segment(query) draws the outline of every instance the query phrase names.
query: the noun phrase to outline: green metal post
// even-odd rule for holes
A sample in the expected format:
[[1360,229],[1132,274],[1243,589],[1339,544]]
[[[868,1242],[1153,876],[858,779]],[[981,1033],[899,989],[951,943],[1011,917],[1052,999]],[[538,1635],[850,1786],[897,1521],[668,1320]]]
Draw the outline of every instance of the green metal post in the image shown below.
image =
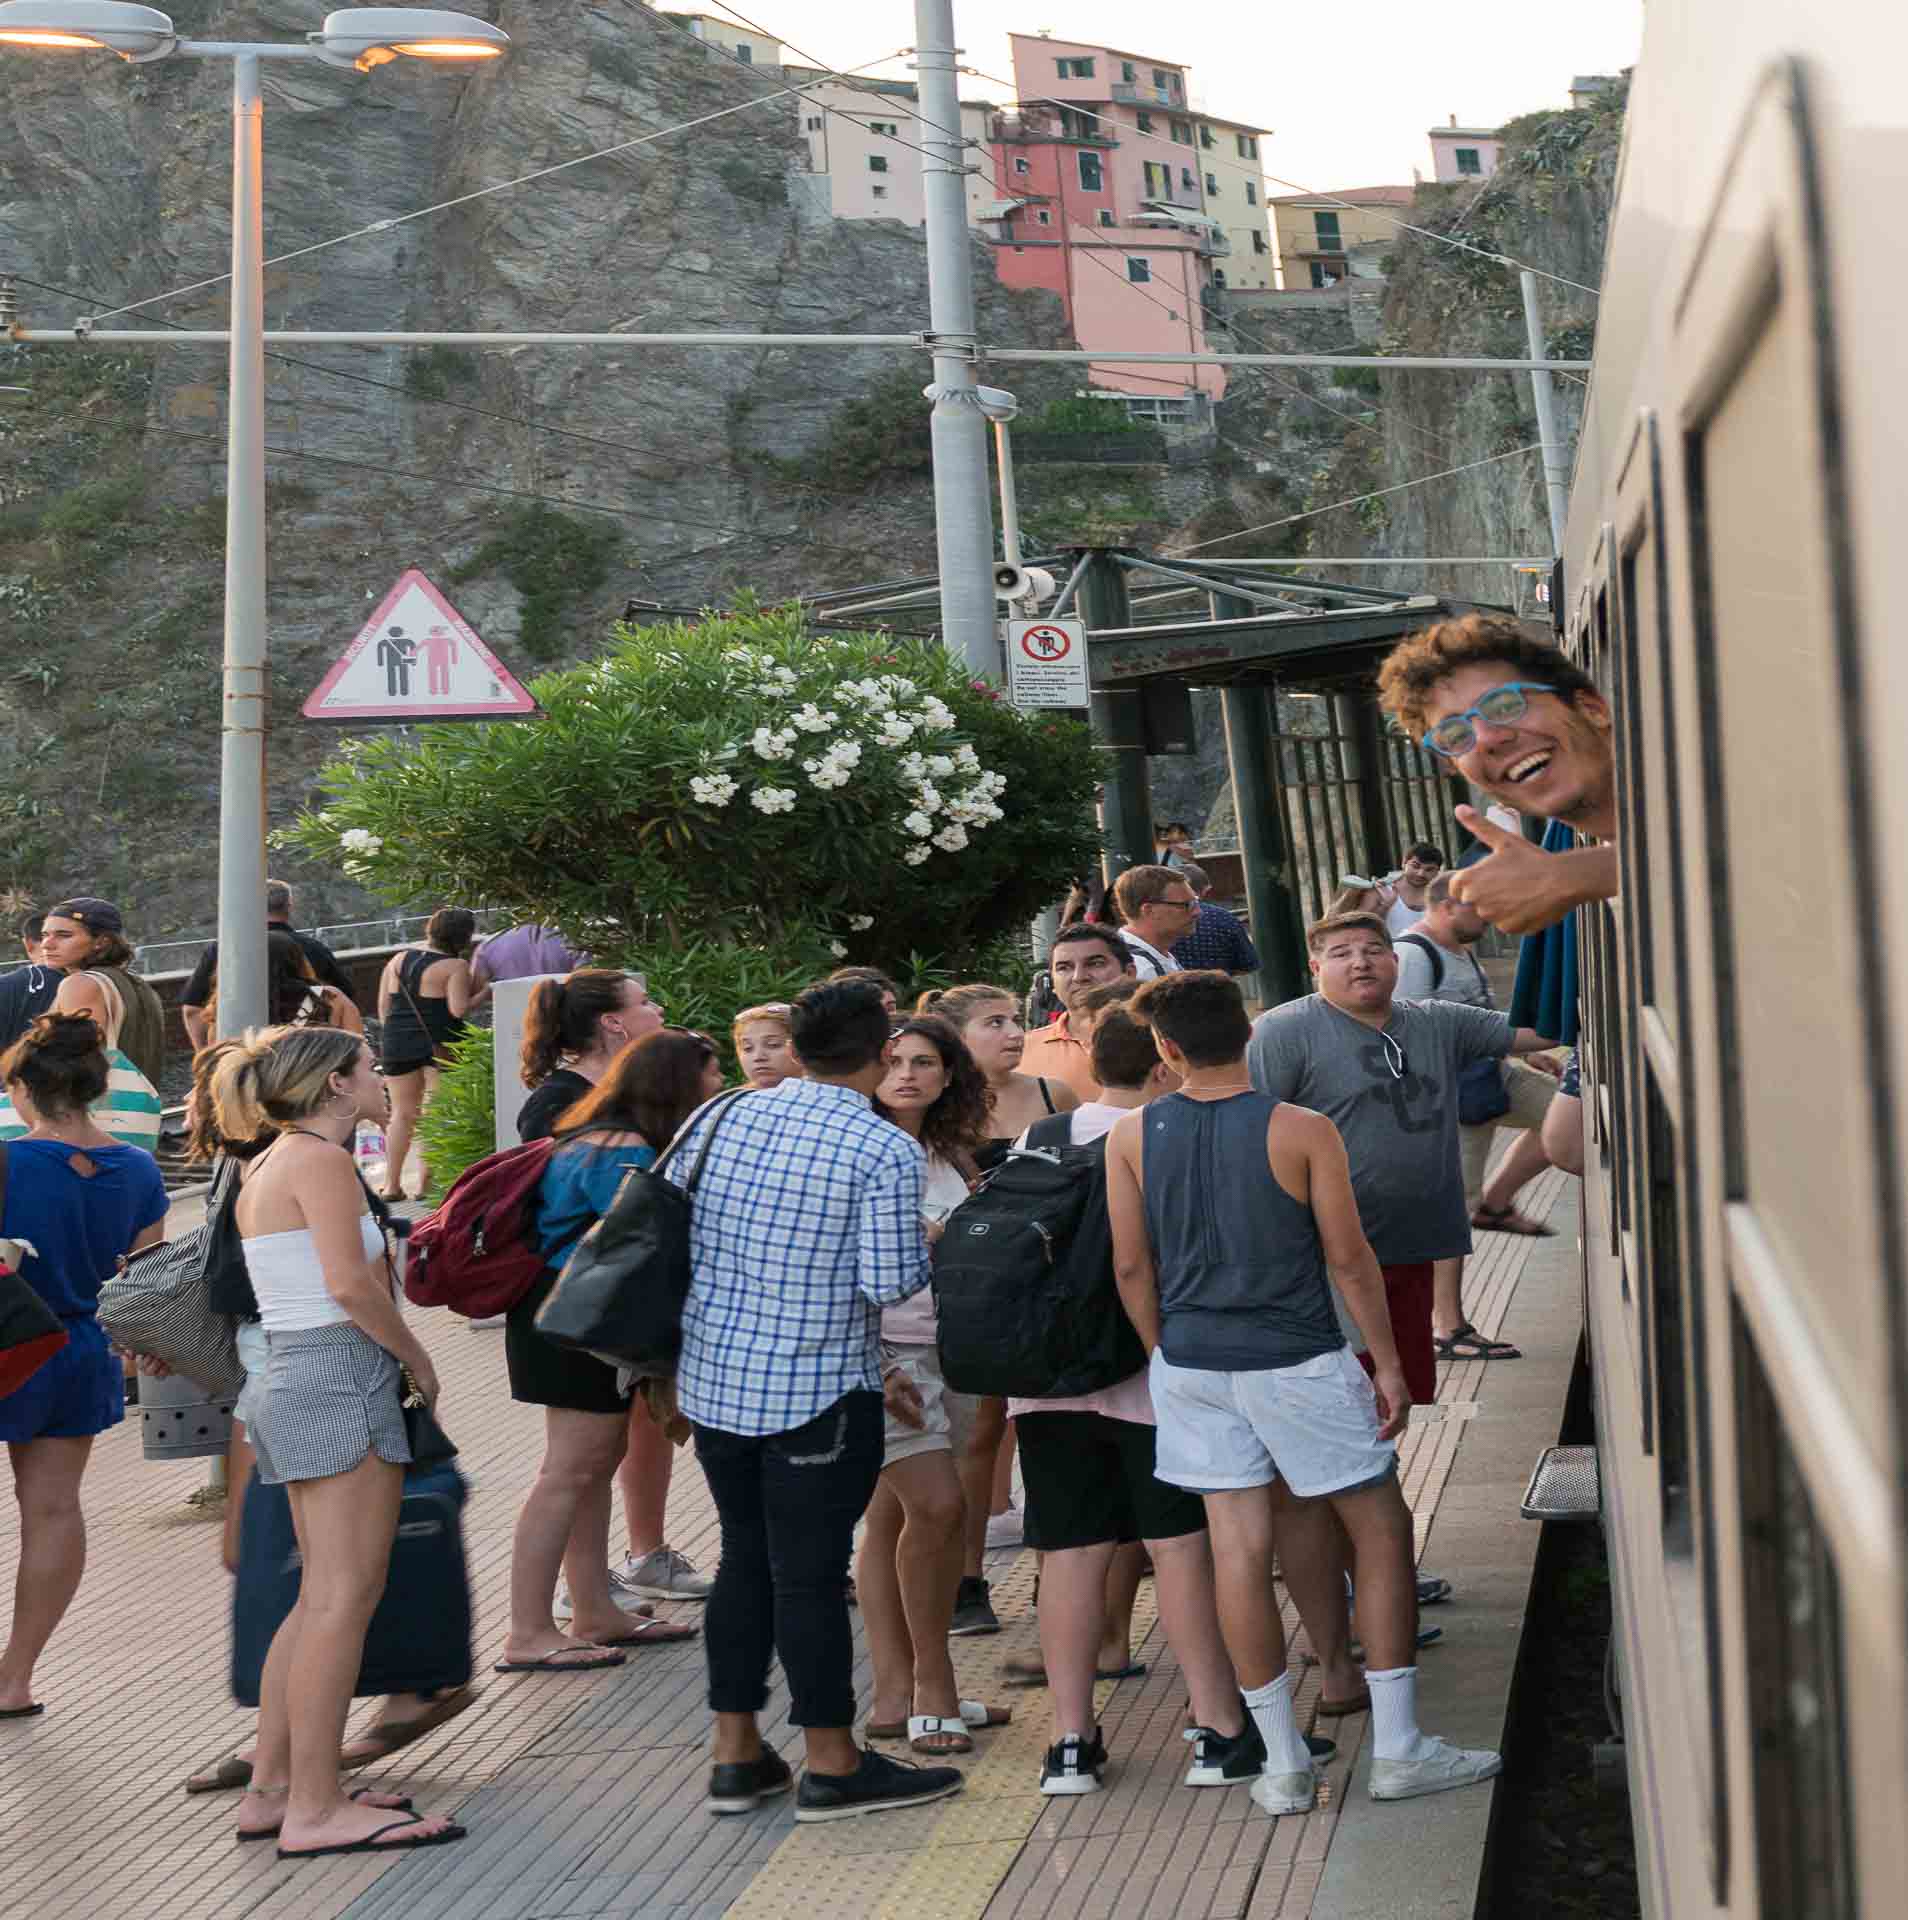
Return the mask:
[[[1303,937],[1303,915],[1293,888],[1272,759],[1275,747],[1271,688],[1249,685],[1222,688],[1222,712],[1247,902],[1262,967],[1255,983],[1258,998],[1269,1007],[1300,996],[1311,990]],[[1214,595],[1211,607],[1215,618],[1239,617],[1250,609],[1230,596]]]
[[1363,688],[1356,693],[1335,695],[1339,731],[1351,744],[1349,773],[1355,782],[1372,879],[1396,867],[1398,850],[1394,843],[1385,801],[1386,744],[1375,699]]
[[[1105,846],[1104,870],[1108,889],[1127,867],[1153,861],[1154,838],[1141,697],[1137,690],[1095,690],[1091,696],[1091,721],[1096,743],[1114,750],[1104,784],[1103,814]],[[1077,598],[1088,631],[1129,626],[1130,606],[1124,572],[1107,552],[1095,551],[1082,577]]]

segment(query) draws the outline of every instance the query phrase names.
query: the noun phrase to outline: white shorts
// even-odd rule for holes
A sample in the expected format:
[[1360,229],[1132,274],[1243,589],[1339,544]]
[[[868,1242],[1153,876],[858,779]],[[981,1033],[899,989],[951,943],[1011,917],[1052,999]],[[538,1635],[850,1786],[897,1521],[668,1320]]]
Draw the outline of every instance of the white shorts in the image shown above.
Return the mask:
[[1158,1426],[1155,1474],[1161,1480],[1200,1493],[1256,1488],[1283,1477],[1292,1493],[1305,1499],[1381,1483],[1396,1467],[1396,1443],[1379,1439],[1375,1395],[1352,1351],[1342,1348],[1286,1368],[1234,1372],[1177,1367],[1156,1349],[1151,1362],[1150,1385]]
[[965,1452],[975,1424],[977,1397],[947,1389],[935,1346],[882,1343],[882,1370],[898,1369],[911,1380],[922,1398],[923,1425],[916,1429],[884,1411],[884,1468],[918,1455],[944,1450],[953,1452],[957,1462]]

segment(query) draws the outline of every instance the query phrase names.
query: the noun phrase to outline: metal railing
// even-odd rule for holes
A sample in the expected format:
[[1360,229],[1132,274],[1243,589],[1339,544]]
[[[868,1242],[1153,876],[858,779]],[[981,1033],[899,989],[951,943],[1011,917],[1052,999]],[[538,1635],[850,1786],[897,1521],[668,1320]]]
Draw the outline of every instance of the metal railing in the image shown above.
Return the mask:
[[[335,951],[403,946],[422,938],[430,915],[400,915],[379,919],[327,925],[298,930],[314,936]],[[190,970],[213,937],[209,935],[197,939],[152,943],[134,948],[133,971],[143,976]],[[478,933],[486,935],[502,930],[497,924],[503,916],[495,909],[474,909]]]

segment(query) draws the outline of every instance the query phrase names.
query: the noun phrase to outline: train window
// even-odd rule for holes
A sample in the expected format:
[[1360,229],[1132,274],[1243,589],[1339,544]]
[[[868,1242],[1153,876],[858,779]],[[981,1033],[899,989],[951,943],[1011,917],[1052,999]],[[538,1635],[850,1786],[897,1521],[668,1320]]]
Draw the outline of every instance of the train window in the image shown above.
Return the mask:
[[1743,1448],[1739,1474],[1748,1651],[1755,1821],[1762,1912],[1794,1920],[1850,1920],[1855,1911],[1853,1842],[1849,1805],[1841,1599],[1837,1571],[1775,1397],[1740,1312],[1733,1324],[1738,1428]]
[[1648,918],[1661,925],[1668,916],[1642,912],[1642,877],[1651,873],[1649,854],[1653,837],[1653,816],[1660,816],[1661,798],[1650,794],[1643,776],[1645,735],[1655,730],[1654,701],[1645,689],[1641,663],[1645,610],[1638,596],[1640,564],[1649,550],[1647,533],[1623,553],[1620,572],[1621,644],[1615,713],[1621,716],[1618,738],[1618,777],[1624,900],[1631,910],[1636,996],[1633,1004],[1650,1005],[1656,1000],[1655,941],[1641,923]]

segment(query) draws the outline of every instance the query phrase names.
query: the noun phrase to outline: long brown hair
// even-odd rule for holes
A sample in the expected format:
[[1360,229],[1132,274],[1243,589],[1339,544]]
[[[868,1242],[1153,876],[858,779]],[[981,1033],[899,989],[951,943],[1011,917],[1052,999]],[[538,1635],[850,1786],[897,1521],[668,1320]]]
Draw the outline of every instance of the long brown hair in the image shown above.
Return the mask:
[[951,1162],[984,1139],[995,1097],[952,1022],[933,1013],[911,1016],[895,1030],[895,1042],[913,1034],[928,1039],[940,1056],[945,1075],[943,1091],[923,1114],[919,1139],[930,1154]]
[[520,1076],[525,1087],[537,1088],[555,1072],[563,1055],[585,1052],[595,1043],[597,1021],[620,1010],[629,979],[626,973],[608,969],[589,968],[576,970],[560,980],[545,978],[533,988],[526,1010],[520,1059]]
[[566,1136],[589,1130],[634,1131],[659,1154],[704,1099],[703,1080],[707,1063],[720,1058],[714,1043],[703,1035],[680,1029],[663,1029],[620,1048],[599,1084],[561,1116],[558,1129]]
[[187,1105],[188,1137],[186,1159],[195,1165],[209,1162],[222,1155],[247,1161],[263,1151],[278,1135],[272,1128],[247,1141],[231,1141],[218,1129],[213,1086],[219,1068],[227,1057],[244,1049],[244,1041],[228,1038],[201,1049],[192,1060],[192,1090]]

